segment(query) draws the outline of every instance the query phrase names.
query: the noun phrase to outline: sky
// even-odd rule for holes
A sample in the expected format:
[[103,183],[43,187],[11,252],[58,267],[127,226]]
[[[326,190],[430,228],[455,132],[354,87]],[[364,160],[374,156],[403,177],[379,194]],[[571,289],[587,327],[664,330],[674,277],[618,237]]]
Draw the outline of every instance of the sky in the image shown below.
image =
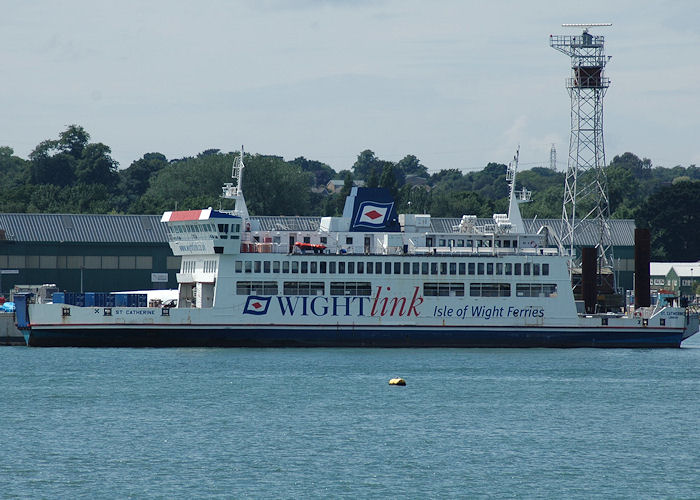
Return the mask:
[[565,170],[569,139],[570,100],[564,82],[570,74],[570,58],[549,47],[549,34],[579,35],[581,30],[562,27],[562,23],[613,23],[612,27],[592,28],[591,33],[605,36],[606,51],[612,58],[605,69],[612,82],[604,101],[604,135],[607,160],[628,151],[666,167],[700,164],[700,36],[700,3],[695,0],[616,0],[579,2],[479,0],[259,0],[255,1],[95,0],[2,0],[0,7],[0,43],[3,69],[0,79],[0,146],[9,146],[24,159],[43,140],[56,138],[70,123],[84,126],[93,141],[107,144],[122,169],[149,152],[160,152],[170,159],[192,156],[211,147],[233,152],[244,145],[247,152],[323,161],[338,171],[350,168],[362,150],[371,149],[380,159],[396,161],[412,153],[432,172],[450,168],[478,172],[489,162],[508,163],[519,145],[521,166],[548,166],[551,144],[557,148],[558,170]]

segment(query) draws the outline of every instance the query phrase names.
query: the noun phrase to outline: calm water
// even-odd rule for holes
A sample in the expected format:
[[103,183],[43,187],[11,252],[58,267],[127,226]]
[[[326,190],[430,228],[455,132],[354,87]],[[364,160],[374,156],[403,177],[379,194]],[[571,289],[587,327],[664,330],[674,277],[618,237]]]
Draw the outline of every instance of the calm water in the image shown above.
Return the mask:
[[[66,498],[85,497],[358,498],[512,497],[559,498],[700,498],[700,339],[695,339],[682,350],[635,350],[277,349],[56,349],[0,348],[0,497]],[[407,387],[391,387],[386,382],[395,375],[407,379]]]

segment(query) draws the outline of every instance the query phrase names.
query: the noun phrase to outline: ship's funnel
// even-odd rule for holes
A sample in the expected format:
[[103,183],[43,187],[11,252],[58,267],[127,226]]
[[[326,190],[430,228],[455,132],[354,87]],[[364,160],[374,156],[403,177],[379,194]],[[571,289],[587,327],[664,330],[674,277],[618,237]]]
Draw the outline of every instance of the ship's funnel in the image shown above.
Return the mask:
[[650,231],[647,229],[635,228],[635,279],[634,283],[635,303],[635,308],[648,307],[651,305],[650,287]]
[[598,249],[595,247],[582,247],[582,291],[585,307],[586,314],[594,314],[597,300],[597,261]]

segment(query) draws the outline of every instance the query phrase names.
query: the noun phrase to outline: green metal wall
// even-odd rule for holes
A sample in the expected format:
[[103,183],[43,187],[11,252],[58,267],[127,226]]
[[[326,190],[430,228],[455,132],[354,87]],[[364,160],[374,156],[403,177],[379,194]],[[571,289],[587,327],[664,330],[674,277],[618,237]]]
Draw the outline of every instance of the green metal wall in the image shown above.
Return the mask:
[[[88,244],[34,243],[3,241],[0,245],[0,269],[17,269],[19,274],[2,274],[0,295],[8,296],[10,289],[16,284],[34,284],[55,283],[61,290],[80,291],[82,286],[83,291],[113,291],[162,288],[177,288],[176,275],[179,269],[168,269],[168,257],[171,257],[171,267],[175,267],[171,250],[167,244]],[[83,256],[98,257],[119,257],[136,256],[151,257],[151,266],[146,269],[110,269],[74,268],[43,267],[39,265],[11,266],[13,256],[39,256],[54,256],[58,259]],[[151,273],[168,273],[168,283],[151,283]]]

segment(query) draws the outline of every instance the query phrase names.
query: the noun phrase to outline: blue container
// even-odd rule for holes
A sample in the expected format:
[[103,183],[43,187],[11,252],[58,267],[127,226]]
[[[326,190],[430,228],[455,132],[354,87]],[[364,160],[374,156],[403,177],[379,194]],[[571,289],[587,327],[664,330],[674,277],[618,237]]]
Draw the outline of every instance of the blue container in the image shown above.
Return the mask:
[[96,292],[95,295],[95,303],[94,305],[98,307],[105,307],[105,293],[101,292]]
[[65,292],[65,301],[64,303],[68,305],[74,305],[75,301],[75,292]]
[[116,296],[112,294],[105,294],[104,299],[104,306],[107,307],[115,307],[115,298]]
[[118,307],[126,307],[128,304],[128,294],[117,294],[113,295],[115,298],[115,306]]
[[147,295],[143,294],[128,294],[127,302],[129,307],[147,307]]
[[88,307],[93,307],[96,305],[95,300],[95,293],[93,292],[86,292],[84,295],[84,305]]
[[85,293],[76,293],[75,296],[74,305],[80,307],[84,307],[85,305]]
[[27,328],[29,325],[29,319],[27,311],[27,304],[28,296],[24,294],[18,294],[14,297],[16,309],[16,322],[18,328]]
[[63,292],[54,292],[53,297],[53,303],[65,303],[65,293]]

